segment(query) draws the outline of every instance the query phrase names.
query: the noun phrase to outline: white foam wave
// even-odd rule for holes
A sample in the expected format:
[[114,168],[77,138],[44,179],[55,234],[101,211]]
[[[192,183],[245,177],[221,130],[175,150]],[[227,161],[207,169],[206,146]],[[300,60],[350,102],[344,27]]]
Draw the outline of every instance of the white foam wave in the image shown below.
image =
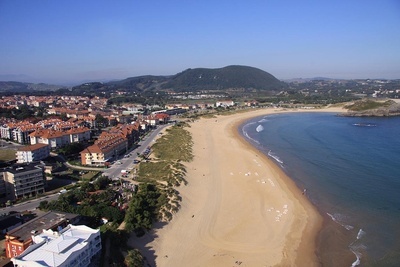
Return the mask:
[[248,135],[247,131],[245,131],[244,127],[242,130],[243,135],[250,140],[258,144],[260,144],[260,142],[252,138]]
[[256,131],[259,132],[263,131],[264,129],[264,128],[261,124],[257,126]]
[[343,218],[344,216],[340,214],[335,214],[333,215],[329,213],[326,214],[331,217],[332,220],[342,226],[347,230],[351,230],[355,228],[354,227],[350,225],[344,223],[344,218]]
[[359,265],[361,262],[362,255],[361,251],[366,249],[367,247],[362,244],[354,245],[355,241],[356,243],[357,241],[356,239],[349,247],[350,251],[356,256],[356,260],[352,263],[351,267],[353,267]]
[[352,249],[350,249],[355,256],[356,256],[356,260],[352,263],[351,267],[354,267],[360,264],[360,260],[362,255],[360,252],[357,252]]
[[259,123],[266,122],[269,120],[265,118],[262,119],[258,121]]
[[364,233],[366,232],[362,230],[362,229],[360,229],[357,235],[357,240],[361,239],[366,233]]
[[368,123],[356,123],[352,124],[353,126],[366,127],[374,127],[378,126],[376,124]]
[[283,161],[276,155],[270,150],[268,153],[268,156],[272,157],[272,158],[278,162],[278,163],[283,164]]

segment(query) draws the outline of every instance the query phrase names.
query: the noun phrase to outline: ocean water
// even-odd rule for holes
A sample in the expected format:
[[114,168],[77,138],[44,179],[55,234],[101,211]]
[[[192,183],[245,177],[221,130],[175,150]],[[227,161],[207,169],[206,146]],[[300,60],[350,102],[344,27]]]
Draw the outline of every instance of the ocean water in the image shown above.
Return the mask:
[[240,130],[247,140],[272,159],[292,178],[301,189],[307,189],[306,195],[317,208],[326,221],[319,235],[317,242],[318,249],[317,254],[323,266],[400,266],[400,117],[384,118],[365,118],[339,117],[332,113],[288,113],[286,114],[276,114],[255,118],[241,125]]

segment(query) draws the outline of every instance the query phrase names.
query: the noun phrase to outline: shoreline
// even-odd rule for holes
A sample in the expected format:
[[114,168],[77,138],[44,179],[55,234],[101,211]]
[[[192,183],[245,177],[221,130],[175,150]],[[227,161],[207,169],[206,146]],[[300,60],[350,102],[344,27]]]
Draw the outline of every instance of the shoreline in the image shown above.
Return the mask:
[[248,120],[255,117],[288,112],[344,112],[339,107],[315,110],[288,110],[262,109],[209,119],[202,118],[189,124],[194,143],[193,150],[194,160],[186,164],[188,185],[177,188],[182,197],[182,208],[169,223],[158,223],[152,231],[141,238],[130,238],[129,244],[142,250],[144,255],[152,266],[233,266],[237,265],[248,266],[320,266],[316,253],[318,232],[322,229],[323,218],[312,203],[302,193],[295,183],[278,165],[248,142],[238,131],[239,125]]

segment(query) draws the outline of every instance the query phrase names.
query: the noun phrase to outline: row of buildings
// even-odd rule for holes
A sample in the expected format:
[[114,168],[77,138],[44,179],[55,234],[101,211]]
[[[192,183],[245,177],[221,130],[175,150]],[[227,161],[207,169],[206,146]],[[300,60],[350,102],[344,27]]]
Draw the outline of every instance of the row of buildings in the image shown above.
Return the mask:
[[[60,148],[71,143],[79,143],[91,140],[91,130],[75,121],[69,121],[65,122],[59,119],[54,119],[50,120],[44,120],[34,124],[27,122],[7,123],[0,127],[0,138],[11,140],[24,144],[29,144],[18,148],[16,155],[17,163],[24,163],[42,160],[49,156],[51,150]],[[85,150],[84,160],[82,160],[82,165],[103,165],[109,159],[125,150],[138,140],[141,133],[161,123],[167,123],[169,119],[169,115],[162,113],[146,116],[139,116],[137,120],[129,124],[122,124],[112,127],[110,131],[102,133],[94,145]],[[103,156],[96,156],[100,153]],[[90,157],[86,156],[92,154]]]
[[28,121],[5,122],[0,127],[0,138],[23,144],[34,144],[39,143],[48,144],[52,149],[58,148],[70,143],[77,142],[90,139],[90,129],[85,126],[87,122],[71,119],[68,121],[63,121],[60,119],[51,119],[47,120],[43,120],[36,123],[32,123]]
[[[12,200],[33,196],[44,193],[46,185],[46,178],[44,174],[44,165],[39,162],[48,157],[53,146],[60,147],[71,142],[80,142],[90,140],[90,131],[87,131],[83,128],[71,136],[71,129],[66,130],[66,134],[50,135],[41,135],[40,133],[47,133],[55,130],[49,129],[40,129],[31,134],[31,145],[18,147],[16,154],[17,164],[0,171],[0,197]],[[107,166],[109,162],[127,151],[133,144],[139,140],[141,134],[151,126],[155,126],[160,123],[167,123],[169,116],[164,114],[156,114],[151,117],[147,117],[146,120],[138,121],[132,124],[123,124],[115,126],[101,133],[93,145],[89,146],[80,152],[81,162],[82,165],[96,166]],[[66,137],[72,137],[68,140]]]

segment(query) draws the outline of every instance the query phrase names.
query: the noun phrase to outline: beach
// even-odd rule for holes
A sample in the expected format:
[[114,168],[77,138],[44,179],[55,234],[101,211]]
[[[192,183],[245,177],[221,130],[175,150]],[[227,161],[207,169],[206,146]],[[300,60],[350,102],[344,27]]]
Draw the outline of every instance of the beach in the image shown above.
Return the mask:
[[[192,135],[194,160],[186,164],[188,185],[177,188],[182,197],[181,209],[168,224],[159,223],[152,231],[141,238],[131,238],[129,244],[140,249],[151,265],[159,266],[320,266],[315,253],[317,235],[322,225],[322,218],[303,192],[275,163],[244,140],[237,129],[242,122],[253,117],[284,112],[302,112],[303,110],[296,111],[271,109],[260,109],[249,112],[207,119],[203,118],[191,123],[188,129]],[[339,108],[319,109],[314,111],[344,112]]]

